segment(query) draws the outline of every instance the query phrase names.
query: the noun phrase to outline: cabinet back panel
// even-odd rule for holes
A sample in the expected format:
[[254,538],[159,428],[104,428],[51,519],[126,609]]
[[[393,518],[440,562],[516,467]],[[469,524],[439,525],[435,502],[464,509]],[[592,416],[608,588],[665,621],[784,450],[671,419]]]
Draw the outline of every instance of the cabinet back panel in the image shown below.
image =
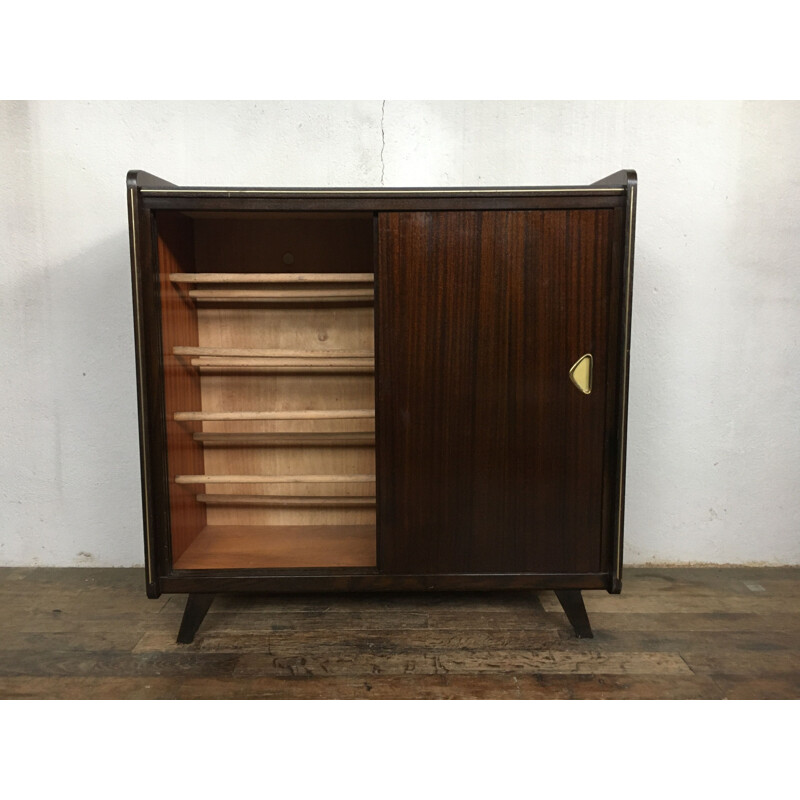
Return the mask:
[[197,220],[195,240],[197,271],[213,273],[225,272],[285,273],[290,271],[320,273],[371,273],[373,269],[373,214],[303,214],[265,213],[260,215],[243,217],[235,214],[226,217]]
[[[608,288],[611,257],[611,209],[549,211],[388,213],[379,215],[379,250],[376,289],[380,326],[378,361],[378,453],[379,567],[382,571],[434,573],[599,572],[601,566],[603,474],[606,405]],[[595,357],[592,394],[582,395],[569,380],[569,368],[586,352]]]
[[[298,308],[262,307],[198,308],[199,340],[202,347],[302,351],[374,351],[373,309],[368,306]],[[204,372],[201,377],[202,411],[276,411],[374,409],[374,378],[372,374],[297,374]],[[270,446],[206,446],[204,475],[375,475],[374,447],[337,447],[323,446],[282,447]],[[375,525],[375,508],[285,507],[214,505],[206,509],[209,526]],[[304,432],[369,431],[375,429],[372,419],[251,420],[202,423],[204,432]],[[345,483],[267,484],[206,484],[207,493],[237,495],[374,496],[374,483]]]

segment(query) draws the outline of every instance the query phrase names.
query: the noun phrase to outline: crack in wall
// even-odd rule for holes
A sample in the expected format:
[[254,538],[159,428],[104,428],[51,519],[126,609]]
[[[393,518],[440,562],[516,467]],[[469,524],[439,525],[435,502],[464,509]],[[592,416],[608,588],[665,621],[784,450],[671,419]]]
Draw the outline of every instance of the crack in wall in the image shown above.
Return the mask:
[[380,124],[381,128],[381,139],[382,141],[380,154],[381,170],[381,174],[380,183],[382,187],[384,185],[385,171],[384,153],[385,147],[385,131],[384,127],[385,113],[385,107],[386,101],[382,100],[381,116],[381,120]]

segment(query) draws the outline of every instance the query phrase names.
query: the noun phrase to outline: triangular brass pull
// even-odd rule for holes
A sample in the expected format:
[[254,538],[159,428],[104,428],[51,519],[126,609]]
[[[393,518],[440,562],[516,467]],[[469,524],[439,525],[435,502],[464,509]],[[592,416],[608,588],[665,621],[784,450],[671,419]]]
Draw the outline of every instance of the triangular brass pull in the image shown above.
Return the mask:
[[572,366],[569,372],[569,376],[573,384],[583,393],[587,395],[591,394],[592,384],[593,358],[591,354],[585,354]]

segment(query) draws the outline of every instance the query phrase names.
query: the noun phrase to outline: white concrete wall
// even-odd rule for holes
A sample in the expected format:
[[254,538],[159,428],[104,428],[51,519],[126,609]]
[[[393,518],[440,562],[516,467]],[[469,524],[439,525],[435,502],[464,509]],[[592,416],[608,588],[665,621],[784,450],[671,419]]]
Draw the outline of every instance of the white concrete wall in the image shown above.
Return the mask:
[[292,186],[525,185],[588,183],[620,168],[635,168],[640,176],[631,377],[626,562],[800,563],[800,423],[796,366],[800,358],[800,103],[528,102],[369,102],[344,103],[104,102],[0,103],[0,332],[2,455],[0,466],[0,565],[137,565],[142,559],[134,363],[124,180],[128,168],[143,168],[179,184]]

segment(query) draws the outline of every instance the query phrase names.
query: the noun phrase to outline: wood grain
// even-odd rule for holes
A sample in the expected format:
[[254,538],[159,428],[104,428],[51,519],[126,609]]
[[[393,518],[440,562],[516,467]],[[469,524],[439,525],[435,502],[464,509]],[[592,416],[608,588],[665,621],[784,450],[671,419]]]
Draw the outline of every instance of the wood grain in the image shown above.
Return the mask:
[[317,273],[311,272],[289,273],[243,273],[225,272],[219,273],[190,272],[186,273],[170,273],[171,282],[193,284],[202,283],[219,284],[242,283],[246,284],[267,283],[303,283],[372,283],[374,279],[373,273]]
[[193,433],[193,439],[202,442],[205,446],[222,445],[256,446],[267,445],[282,447],[321,445],[334,447],[339,446],[353,446],[372,447],[375,443],[374,433],[367,431],[357,431],[353,432],[307,432],[285,433],[276,432],[268,433]]
[[295,358],[324,360],[337,358],[354,359],[368,359],[374,361],[373,350],[333,350],[328,348],[312,350],[289,350],[254,348],[194,347],[173,347],[174,355],[193,356],[204,356],[253,357],[283,359]]
[[[368,213],[331,216],[312,214],[265,213],[256,217],[244,218],[237,215],[197,221],[196,256],[196,271],[202,273],[244,272],[249,273],[292,273],[363,274],[372,273],[372,215]],[[287,258],[291,259],[291,266],[287,269]]]
[[318,483],[371,483],[375,481],[375,475],[330,475],[320,474],[298,475],[216,475],[177,475],[174,481],[178,484],[242,484],[246,483],[267,484]]
[[[576,640],[550,592],[504,592],[417,594],[218,596],[192,645],[176,645],[175,635],[183,607],[183,597],[143,598],[141,569],[92,569],[0,568],[0,598],[5,612],[0,618],[0,698],[104,699],[145,698],[585,699],[800,699],[800,568],[626,568],[626,589],[622,596],[585,592],[586,598],[605,598],[626,610],[598,612],[592,618],[595,640]],[[737,612],[696,611],[701,598],[713,609],[737,605]],[[659,598],[669,604],[670,612],[658,612]],[[765,591],[751,592],[746,583],[763,585]]]
[[316,410],[256,411],[220,411],[178,412],[174,414],[175,421],[239,421],[262,420],[320,420],[343,419],[373,419],[375,414],[373,409],[358,409],[340,410],[318,409]]
[[311,506],[332,507],[374,507],[376,498],[367,496],[294,496],[246,495],[218,494],[201,494],[197,496],[198,502],[215,505],[258,505],[274,507],[307,507]]
[[[611,212],[604,211],[393,213],[379,215],[378,305],[383,336],[378,338],[378,473],[392,476],[378,485],[380,568],[390,572],[600,572],[608,569],[607,555],[602,554],[606,376],[608,356],[606,299],[609,279]],[[577,358],[587,352],[594,355],[594,389],[588,397],[570,383],[568,371]]]
[[373,526],[340,526],[328,525],[306,526],[230,526],[214,525],[204,529],[175,565],[179,569],[311,568],[316,567],[368,567],[375,565],[375,531]]
[[292,303],[299,304],[332,303],[371,302],[373,298],[373,290],[336,290],[332,289],[306,290],[192,290],[187,293],[189,297],[198,302],[233,303]]
[[[255,369],[250,373],[201,373],[203,434],[374,434],[374,381],[372,361],[374,350],[374,316],[372,307],[339,308],[219,308],[198,310],[200,346],[208,353],[236,352],[267,353],[319,353],[318,357],[277,356],[284,363],[307,363],[300,373]],[[375,475],[374,444],[357,447],[331,447],[327,441],[309,440],[306,444],[283,447],[275,441],[252,446],[218,442],[205,447],[205,474],[282,476],[287,475],[331,476],[333,482],[293,483],[291,493],[310,495],[374,495],[374,488],[368,482],[340,481],[337,476]],[[217,504],[206,507],[209,526],[250,525],[258,526],[375,525],[375,506],[282,506]],[[217,484],[213,493],[249,494],[248,486]],[[331,373],[319,371],[322,364],[331,366]],[[333,354],[356,353],[354,357]]]

